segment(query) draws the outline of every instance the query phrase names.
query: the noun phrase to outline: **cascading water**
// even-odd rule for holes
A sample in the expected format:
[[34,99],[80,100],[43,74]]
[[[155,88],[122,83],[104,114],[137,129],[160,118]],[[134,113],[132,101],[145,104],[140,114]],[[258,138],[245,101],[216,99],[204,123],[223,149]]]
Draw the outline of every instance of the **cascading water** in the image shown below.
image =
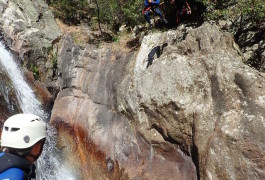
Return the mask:
[[0,103],[0,110],[1,108],[0,115],[1,116],[0,118],[2,122],[9,116],[18,112],[19,110],[19,105],[16,98],[14,94],[13,88],[10,84],[6,75],[5,71],[3,67],[0,62],[0,65]]
[[33,113],[43,118],[44,117],[44,113],[42,109],[41,110],[41,105],[39,101],[35,98],[33,91],[25,81],[21,72],[10,53],[7,51],[2,43],[0,43],[0,57],[2,65],[4,66],[15,88],[19,104],[24,114],[25,113]]
[[[24,78],[23,74],[19,68],[10,52],[6,49],[4,45],[0,41],[0,62],[5,69],[9,76],[14,86],[19,103],[20,107],[24,113],[29,113],[34,114],[39,116],[47,122],[48,120],[48,115],[42,110],[41,103],[37,100],[33,91],[27,83]],[[53,139],[55,135],[55,131],[52,127],[48,127],[48,137],[45,144],[43,152],[37,163],[37,179],[46,180],[59,180],[63,179],[66,180],[71,179],[75,179],[71,174],[69,170],[62,165],[61,165],[59,160],[58,151],[55,147],[56,141]]]

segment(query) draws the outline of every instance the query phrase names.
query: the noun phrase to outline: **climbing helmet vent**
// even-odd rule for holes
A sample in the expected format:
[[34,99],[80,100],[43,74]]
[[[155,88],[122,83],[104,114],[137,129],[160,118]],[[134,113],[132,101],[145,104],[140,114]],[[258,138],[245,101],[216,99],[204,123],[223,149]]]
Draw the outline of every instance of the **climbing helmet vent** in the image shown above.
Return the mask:
[[5,126],[4,129],[5,131],[9,131],[9,128],[11,133],[12,132],[14,132],[20,130],[20,128],[14,128],[16,127],[12,128],[11,129],[9,127]]
[[31,120],[31,122],[38,121],[40,121],[40,119],[38,118]]
[[11,128],[10,132],[14,132],[20,130],[20,128]]

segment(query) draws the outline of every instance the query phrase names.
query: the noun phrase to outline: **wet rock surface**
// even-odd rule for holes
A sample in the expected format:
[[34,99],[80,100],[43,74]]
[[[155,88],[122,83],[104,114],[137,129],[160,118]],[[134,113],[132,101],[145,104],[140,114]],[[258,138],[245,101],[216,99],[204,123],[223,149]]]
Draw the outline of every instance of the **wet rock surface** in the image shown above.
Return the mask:
[[2,127],[5,120],[13,114],[15,114],[21,111],[14,89],[14,88],[11,83],[8,76],[5,72],[4,68],[0,65],[0,106],[0,127]]

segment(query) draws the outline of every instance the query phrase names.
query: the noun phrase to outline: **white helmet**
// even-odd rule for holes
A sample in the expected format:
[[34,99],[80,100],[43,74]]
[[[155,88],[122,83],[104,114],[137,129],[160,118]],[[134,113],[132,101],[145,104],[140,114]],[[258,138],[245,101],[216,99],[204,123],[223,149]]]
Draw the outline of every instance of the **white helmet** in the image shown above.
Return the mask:
[[45,123],[41,120],[41,118],[35,115],[29,114],[18,114],[13,116],[12,116],[6,120],[3,126],[3,128],[1,138],[1,146],[4,147],[9,147],[19,149],[24,149],[28,148],[32,146],[40,140],[46,137],[46,127]]

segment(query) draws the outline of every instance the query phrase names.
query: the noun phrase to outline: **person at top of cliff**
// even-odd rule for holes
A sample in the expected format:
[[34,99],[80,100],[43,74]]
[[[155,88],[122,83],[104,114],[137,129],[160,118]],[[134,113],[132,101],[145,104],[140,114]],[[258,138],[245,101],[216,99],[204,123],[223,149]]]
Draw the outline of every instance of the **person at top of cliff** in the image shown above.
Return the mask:
[[151,23],[150,16],[151,12],[153,12],[160,17],[160,19],[165,23],[163,24],[167,24],[168,23],[166,19],[163,16],[159,8],[160,0],[146,0],[144,1],[145,7],[142,11],[142,13],[144,16],[147,22],[149,23],[151,29],[153,27]]
[[182,19],[184,15],[190,15],[191,13],[191,9],[189,3],[188,4],[187,0],[166,0],[166,3],[171,5],[175,9],[176,9],[177,16],[176,19],[177,25],[179,25],[181,20]]
[[3,126],[1,137],[1,145],[2,151],[0,154],[0,179],[16,180],[20,180],[35,179],[35,167],[34,163],[38,158],[41,155],[47,134],[46,133],[46,124],[42,121],[40,117],[30,114],[17,114],[12,116],[6,120]]

